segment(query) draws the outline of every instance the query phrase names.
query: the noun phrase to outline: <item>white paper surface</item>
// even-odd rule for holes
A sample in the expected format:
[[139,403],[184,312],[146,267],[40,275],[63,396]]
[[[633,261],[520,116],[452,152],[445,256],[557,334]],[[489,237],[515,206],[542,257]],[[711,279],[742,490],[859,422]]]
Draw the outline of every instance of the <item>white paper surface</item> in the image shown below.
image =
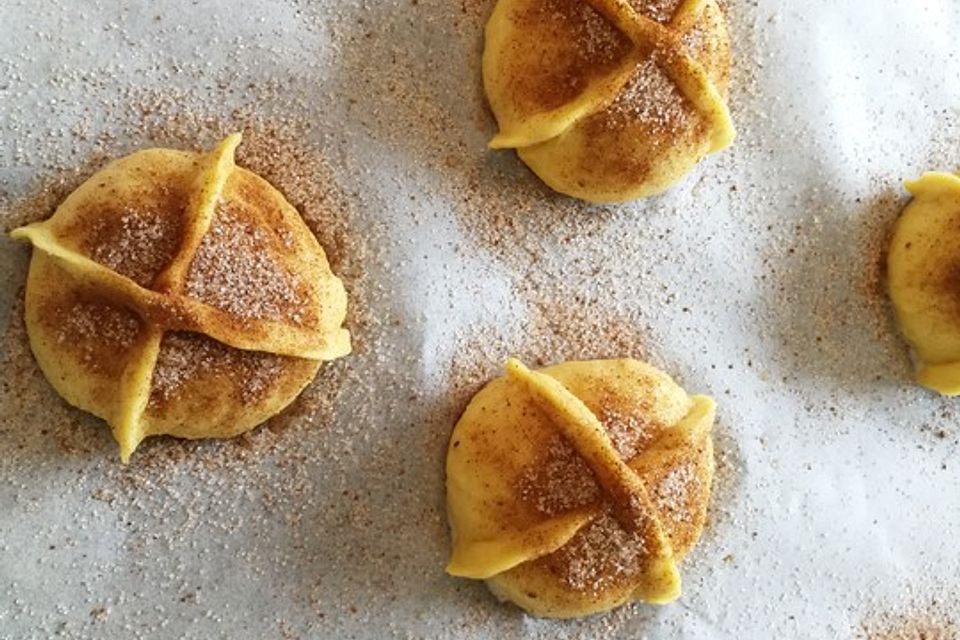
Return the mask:
[[[299,2],[276,0],[132,3],[6,0],[0,4],[0,191],[9,203],[30,193],[36,179],[86,157],[104,132],[117,153],[143,145],[123,104],[135,92],[176,88],[214,117],[245,102],[243,87],[273,79],[285,83],[285,96],[262,109],[314,120],[311,142],[323,147],[370,249],[365,269],[371,293],[353,301],[379,320],[360,332],[365,346],[343,366],[352,376],[337,401],[336,424],[317,427],[294,461],[268,455],[205,468],[225,450],[199,446],[194,457],[171,461],[156,483],[121,468],[105,425],[64,405],[29,364],[15,310],[30,251],[0,239],[5,361],[0,433],[0,638],[224,638],[424,637],[853,638],[881,612],[917,619],[958,617],[960,490],[956,405],[913,386],[909,357],[874,290],[878,244],[903,204],[901,180],[960,164],[960,8],[954,0],[731,1],[729,8],[736,50],[731,103],[740,136],[732,148],[708,160],[667,196],[601,211],[548,195],[512,154],[484,150],[495,127],[482,102],[478,66],[485,4],[471,0]],[[462,361],[464,336],[485,328],[516,337],[520,352],[533,303],[516,292],[520,282],[533,281],[545,294],[598,297],[597,314],[628,311],[637,321],[652,361],[678,377],[691,392],[711,393],[718,401],[717,445],[723,462],[707,532],[684,568],[685,596],[669,607],[633,606],[607,617],[566,623],[533,620],[494,600],[482,585],[447,577],[442,464],[446,440],[462,405],[449,394],[451,363]],[[470,209],[484,203],[531,202],[531,192],[544,199],[516,213],[516,246],[492,250]],[[277,437],[282,452],[296,451],[293,429]],[[536,224],[549,211],[562,225]]]

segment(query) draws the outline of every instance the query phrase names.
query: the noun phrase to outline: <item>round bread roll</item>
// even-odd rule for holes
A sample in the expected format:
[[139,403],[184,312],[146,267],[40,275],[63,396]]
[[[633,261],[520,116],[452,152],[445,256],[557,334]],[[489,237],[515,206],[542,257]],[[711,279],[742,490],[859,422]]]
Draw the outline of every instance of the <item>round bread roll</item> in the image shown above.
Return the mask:
[[945,395],[960,395],[960,175],[931,172],[906,185],[913,197],[896,224],[888,255],[888,286],[900,328],[913,348],[918,362],[917,378],[922,385]]
[[293,206],[265,180],[233,163],[241,134],[231,135],[208,154],[162,149],[147,149],[110,163],[71,194],[50,219],[14,230],[11,236],[30,241],[34,248],[25,293],[25,320],[32,350],[47,379],[67,402],[103,418],[111,425],[124,463],[145,436],[165,434],[186,438],[226,438],[245,432],[286,407],[314,377],[321,363],[350,352],[350,336],[343,326],[347,298],[341,281],[331,273],[324,252]]
[[491,143],[492,148],[515,148],[525,163],[554,190],[591,202],[622,202],[662,192],[685,175],[707,154],[725,148],[733,141],[734,131],[726,103],[729,72],[730,49],[724,14],[715,0],[498,0],[486,29],[483,68],[485,91],[501,130]]
[[454,545],[447,571],[452,575],[485,580],[493,593],[540,617],[568,618],[606,611],[633,600],[665,604],[680,596],[679,562],[698,540],[704,525],[714,468],[711,432],[714,415],[714,402],[705,396],[689,396],[667,375],[642,362],[628,359],[570,362],[532,372],[515,359],[507,362],[507,375],[489,383],[472,400],[453,431],[447,455],[447,500]]

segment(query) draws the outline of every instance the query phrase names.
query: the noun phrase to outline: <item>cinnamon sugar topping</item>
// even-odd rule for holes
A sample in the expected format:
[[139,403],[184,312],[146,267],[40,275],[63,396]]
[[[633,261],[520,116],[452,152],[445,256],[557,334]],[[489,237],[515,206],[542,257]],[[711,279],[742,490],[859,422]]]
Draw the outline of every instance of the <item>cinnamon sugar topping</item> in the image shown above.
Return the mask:
[[601,497],[600,489],[590,468],[567,441],[558,434],[551,438],[544,462],[527,469],[520,479],[519,493],[524,500],[532,504],[541,513],[552,516],[594,503]]
[[651,497],[658,509],[676,522],[688,523],[691,518],[691,513],[687,507],[691,496],[700,490],[700,477],[694,467],[690,464],[681,464],[671,468],[656,486],[652,487]]
[[118,215],[113,213],[102,215],[93,226],[87,238],[85,250],[93,260],[131,279],[141,286],[149,287],[154,279],[174,257],[180,242],[182,217],[135,210],[127,208]]
[[141,325],[136,315],[126,310],[102,301],[77,299],[73,304],[62,311],[51,309],[53,314],[51,320],[59,324],[56,336],[59,347],[76,351],[83,366],[92,371],[99,372],[122,366],[114,354],[127,350],[135,341],[140,331]]
[[212,376],[229,378],[235,385],[240,401],[245,404],[252,404],[264,397],[283,373],[285,360],[291,359],[267,353],[241,350],[229,347],[203,335],[183,332],[170,332],[164,335],[152,380],[150,407],[156,410],[173,397],[187,384]]
[[583,59],[602,64],[610,63],[618,59],[623,54],[622,47],[625,39],[609,22],[606,18],[596,11],[587,1],[576,1],[572,7],[567,3],[557,8],[554,15],[562,20],[570,20],[573,32],[573,41],[576,45],[577,51]]
[[608,510],[578,531],[566,546],[545,559],[571,589],[593,593],[599,593],[621,582],[629,580],[642,572],[647,552],[644,527],[631,533],[624,529],[612,513]]
[[523,86],[518,88],[524,99],[545,109],[552,109],[561,106],[584,91],[591,79],[608,73],[629,51],[630,41],[587,2],[580,0],[546,0],[518,16],[517,22],[541,33],[550,40],[561,45],[561,52],[544,49],[542,54],[548,58],[549,72],[522,71],[519,75],[525,78]]
[[654,426],[642,416],[637,414],[628,414],[605,406],[597,415],[605,428],[614,448],[623,460],[629,460],[639,453],[645,446],[649,444],[654,433]]
[[209,231],[205,235],[191,264],[187,277],[185,290],[188,295],[242,318],[281,319],[301,325],[305,319],[305,300],[299,290],[301,285],[292,274],[271,255],[272,243],[267,231],[260,226],[243,220],[225,203],[221,202]]
[[664,134],[675,134],[686,129],[690,123],[693,113],[688,101],[674,83],[653,59],[649,58],[640,63],[630,81],[626,84],[617,98],[603,114],[611,127],[622,127],[632,122],[639,121]]
[[639,13],[660,23],[666,23],[671,20],[681,4],[682,0],[629,0],[629,4]]
[[125,348],[130,346],[136,338],[140,327],[135,315],[104,302],[78,300],[64,315],[57,338],[61,343],[92,339],[100,341],[106,346]]

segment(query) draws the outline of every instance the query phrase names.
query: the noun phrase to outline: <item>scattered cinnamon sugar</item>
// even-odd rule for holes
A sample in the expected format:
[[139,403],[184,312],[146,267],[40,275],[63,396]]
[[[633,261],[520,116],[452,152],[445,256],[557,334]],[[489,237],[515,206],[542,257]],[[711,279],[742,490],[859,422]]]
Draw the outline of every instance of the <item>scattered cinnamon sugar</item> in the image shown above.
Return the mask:
[[[149,287],[155,278],[173,258],[180,244],[181,232],[180,225],[181,217],[128,209],[118,214],[114,212],[105,212],[96,219],[85,239],[85,251],[92,259],[133,280],[143,287]],[[177,210],[182,210],[185,203],[173,204]]]
[[514,28],[530,34],[529,47],[534,48],[543,45],[542,49],[533,49],[537,55],[512,55],[509,49],[503,50],[500,63],[511,77],[523,79],[510,82],[511,96],[521,104],[521,110],[533,113],[558,108],[582,93],[591,81],[611,73],[631,49],[630,40],[613,26],[590,3],[577,0],[546,0],[530,4],[511,16]]
[[470,25],[473,31],[481,26],[492,10],[495,4],[494,0],[460,0],[461,14],[467,17],[472,21]]
[[15,228],[50,217],[63,200],[94,173],[112,159],[105,150],[100,149],[82,158],[70,158],[77,164],[71,165],[55,165],[45,173],[35,178],[29,190],[24,194],[15,198],[0,192],[0,205],[3,213],[4,231],[8,232]]
[[563,34],[569,39],[582,59],[582,65],[606,65],[621,58],[625,51],[627,44],[626,38],[601,14],[588,2],[570,2],[566,0],[552,6],[550,2],[545,2],[544,11],[551,13],[553,17],[563,21],[570,20],[570,34]]
[[865,227],[861,243],[860,250],[865,258],[865,266],[863,277],[858,279],[857,289],[870,315],[869,324],[877,340],[881,340],[885,335],[889,335],[894,328],[892,322],[892,309],[887,291],[886,261],[895,222],[907,201],[903,195],[892,189],[884,189],[871,198],[864,209],[863,216]]
[[[63,359],[77,364],[92,376],[101,376],[106,380],[121,376],[126,363],[124,358],[118,357],[133,345],[140,334],[142,323],[136,314],[114,303],[78,288],[65,289],[60,296],[45,296],[43,291],[35,292],[35,311],[40,327],[37,332],[47,342],[53,339],[55,346],[48,347],[62,352]],[[69,276],[53,267],[46,275],[53,278]],[[22,315],[18,320],[23,321]]]
[[699,23],[682,34],[681,40],[688,54],[696,59],[698,59],[704,55],[707,50],[707,45],[709,44],[708,33]]
[[241,220],[226,204],[221,203],[190,264],[184,291],[189,295],[238,317],[275,320],[285,320],[301,326],[310,312],[306,307],[306,300],[301,291],[304,286],[295,274],[288,271],[273,253],[277,248],[271,243],[266,230],[256,223]]
[[635,73],[627,83],[615,100],[607,109],[604,115],[610,126],[624,126],[627,122],[640,121],[667,137],[678,135],[687,128],[693,116],[693,112],[688,100],[680,93],[675,84],[653,59],[649,58],[638,65]]
[[57,340],[62,343],[78,341],[95,337],[104,341],[114,348],[121,349],[129,346],[136,338],[139,331],[139,324],[134,315],[122,312],[114,306],[91,300],[78,300],[63,315]]
[[[13,0],[8,56],[0,56],[4,171],[0,183],[4,228],[43,218],[100,163],[149,144],[204,150],[234,128],[246,129],[240,164],[266,175],[302,212],[351,292],[351,314],[368,308],[374,317],[351,317],[356,356],[327,365],[290,412],[246,436],[223,443],[149,439],[126,469],[115,462],[115,446],[104,424],[63,403],[43,380],[29,355],[18,294],[10,293],[0,386],[3,496],[14,534],[0,540],[4,629],[47,637],[152,637],[180,634],[345,637],[378,628],[383,636],[566,637],[838,637],[852,630],[835,626],[844,606],[861,602],[863,586],[843,569],[790,561],[796,554],[856,543],[847,521],[823,523],[812,477],[838,470],[895,449],[910,466],[910,485],[893,486],[900,496],[949,483],[957,438],[934,436],[956,420],[948,405],[901,387],[910,374],[907,359],[873,359],[874,348],[856,340],[864,315],[840,307],[842,290],[857,290],[859,222],[869,207],[853,202],[928,167],[955,168],[959,121],[947,91],[932,85],[951,64],[931,45],[919,65],[901,36],[869,50],[874,31],[847,34],[860,77],[808,75],[797,51],[817,52],[818,34],[855,16],[840,2],[818,14],[796,3],[730,2],[735,64],[731,104],[740,135],[733,149],[708,161],[668,196],[619,207],[589,207],[552,194],[511,154],[484,150],[496,127],[483,102],[479,68],[483,23],[494,0],[319,3],[311,0],[254,3],[250,12],[192,12],[189,21],[163,8],[110,12],[107,3],[37,2],[26,21]],[[512,307],[484,307],[473,325],[451,329],[459,343],[455,383],[489,380],[514,348],[531,364],[641,346],[643,355],[718,399],[731,480],[720,484],[705,541],[685,562],[683,601],[669,608],[628,606],[606,616],[561,623],[533,620],[493,601],[483,587],[442,576],[449,541],[443,510],[442,450],[467,392],[448,398],[444,346],[420,317],[402,307],[399,282],[436,282],[416,292],[429,316],[445,315],[447,298],[493,305],[481,281],[504,282]],[[893,95],[906,86],[906,112],[867,100],[870,142],[836,118],[835,104],[878,86]],[[949,29],[892,14],[883,23],[894,32],[949,38]],[[771,495],[797,497],[790,536],[770,518]],[[26,249],[9,251],[8,292],[23,284]],[[936,587],[957,573],[950,565],[939,571],[903,566]],[[942,523],[940,501],[911,515]],[[882,133],[908,122],[922,141]],[[32,203],[23,199],[44,175],[53,177]],[[450,271],[417,255],[437,249]],[[931,425],[918,439],[911,421],[920,415]],[[544,334],[538,304],[557,319]],[[471,274],[466,289],[454,278],[461,263]],[[866,483],[862,504],[872,507],[877,487]],[[110,614],[91,628],[90,612],[99,606]],[[824,319],[809,333],[811,304]],[[441,324],[455,325],[461,308],[452,308]],[[927,560],[951,559],[931,544]],[[450,229],[463,235],[455,249],[446,242]],[[855,572],[875,575],[882,560]]]
[[[458,406],[463,406],[489,380],[502,374],[502,367],[507,357],[516,356],[531,366],[539,367],[571,360],[603,359],[629,357],[644,359],[646,355],[644,328],[641,319],[604,310],[599,300],[592,305],[574,300],[571,305],[562,300],[552,302],[542,299],[550,296],[550,288],[540,289],[532,279],[519,286],[517,292],[527,300],[532,297],[531,319],[525,325],[508,329],[493,327],[478,328],[457,337],[457,351],[451,363],[450,374],[451,390]],[[631,443],[624,440],[622,446],[629,448]]]
[[701,483],[700,477],[695,468],[690,463],[676,465],[669,470],[659,483],[650,488],[650,497],[661,513],[665,513],[676,522],[691,522],[691,512],[689,508],[690,496],[695,495],[700,491]]
[[660,23],[668,23],[672,18],[684,0],[629,0],[629,3],[635,11]]
[[590,468],[568,442],[560,436],[552,438],[546,449],[544,460],[538,465],[531,465],[520,478],[518,490],[521,498],[530,503],[540,512],[549,516],[556,515],[589,505],[600,499],[602,495]]
[[636,531],[626,531],[608,510],[578,531],[569,543],[556,552],[537,561],[545,564],[553,569],[572,590],[598,594],[615,585],[628,581],[642,572],[648,560],[647,547],[649,532],[642,528]]
[[857,640],[955,640],[960,637],[960,627],[952,619],[942,612],[941,606],[935,603],[927,611],[909,612],[883,612],[872,615],[863,622],[856,636]]
[[291,359],[272,354],[234,349],[201,335],[178,332],[171,332],[164,335],[153,374],[150,401],[151,409],[155,410],[169,401],[187,384],[195,384],[197,380],[211,380],[213,385],[228,378],[238,391],[239,400],[247,405],[256,403],[274,388],[278,380],[285,372],[284,362]]
[[648,445],[657,429],[645,416],[639,413],[625,414],[611,405],[605,405],[597,412],[597,416],[604,426],[613,446],[622,459],[628,460],[635,456]]
[[[122,353],[134,343],[141,331],[141,323],[134,313],[97,299],[86,299],[77,297],[66,309],[56,309],[61,312],[54,316],[57,323],[56,336],[60,348],[70,351],[79,351],[79,361],[89,369],[96,372],[117,368],[113,363],[116,353]],[[55,310],[48,307],[48,312]]]

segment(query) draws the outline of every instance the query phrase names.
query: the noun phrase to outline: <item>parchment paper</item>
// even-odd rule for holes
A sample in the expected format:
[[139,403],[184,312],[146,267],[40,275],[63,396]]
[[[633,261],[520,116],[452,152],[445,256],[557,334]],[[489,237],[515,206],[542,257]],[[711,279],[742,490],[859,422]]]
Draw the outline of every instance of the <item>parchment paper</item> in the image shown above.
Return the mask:
[[[493,638],[530,637],[733,638],[843,638],[895,629],[949,629],[960,610],[960,487],[956,404],[915,387],[907,349],[896,334],[879,287],[882,242],[904,201],[901,183],[927,169],[954,170],[960,148],[960,6],[953,0],[732,0],[728,7],[736,52],[732,98],[739,139],[663,197],[619,207],[589,207],[549,194],[511,153],[484,149],[495,127],[482,102],[478,62],[488,4],[479,0],[286,1],[158,0],[150,3],[5,0],[0,4],[0,190],[7,205],[5,227],[16,221],[13,206],[36,190],[38,181],[103,150],[119,154],[145,145],[138,129],[144,92],[174,95],[163,108],[229,119],[235,107],[312,122],[308,142],[323,151],[350,215],[364,277],[350,302],[365,311],[356,355],[335,366],[341,379],[332,419],[299,415],[293,428],[254,436],[255,456],[234,445],[150,444],[123,470],[105,425],[64,405],[31,364],[18,314],[29,250],[0,239],[0,307],[6,328],[0,434],[0,638]],[[717,397],[720,470],[708,530],[684,567],[684,597],[669,607],[632,606],[606,617],[566,623],[534,620],[495,600],[481,584],[449,578],[442,570],[449,547],[443,505],[443,449],[464,398],[450,391],[458,369],[473,360],[495,372],[504,349],[464,349],[493,330],[511,350],[529,350],[535,305],[528,291],[566,297],[580,316],[626,314],[648,357],[695,391]],[[497,217],[513,200],[520,204],[495,243]],[[197,147],[211,143],[210,130],[198,124]],[[541,353],[546,363],[568,354]]]

